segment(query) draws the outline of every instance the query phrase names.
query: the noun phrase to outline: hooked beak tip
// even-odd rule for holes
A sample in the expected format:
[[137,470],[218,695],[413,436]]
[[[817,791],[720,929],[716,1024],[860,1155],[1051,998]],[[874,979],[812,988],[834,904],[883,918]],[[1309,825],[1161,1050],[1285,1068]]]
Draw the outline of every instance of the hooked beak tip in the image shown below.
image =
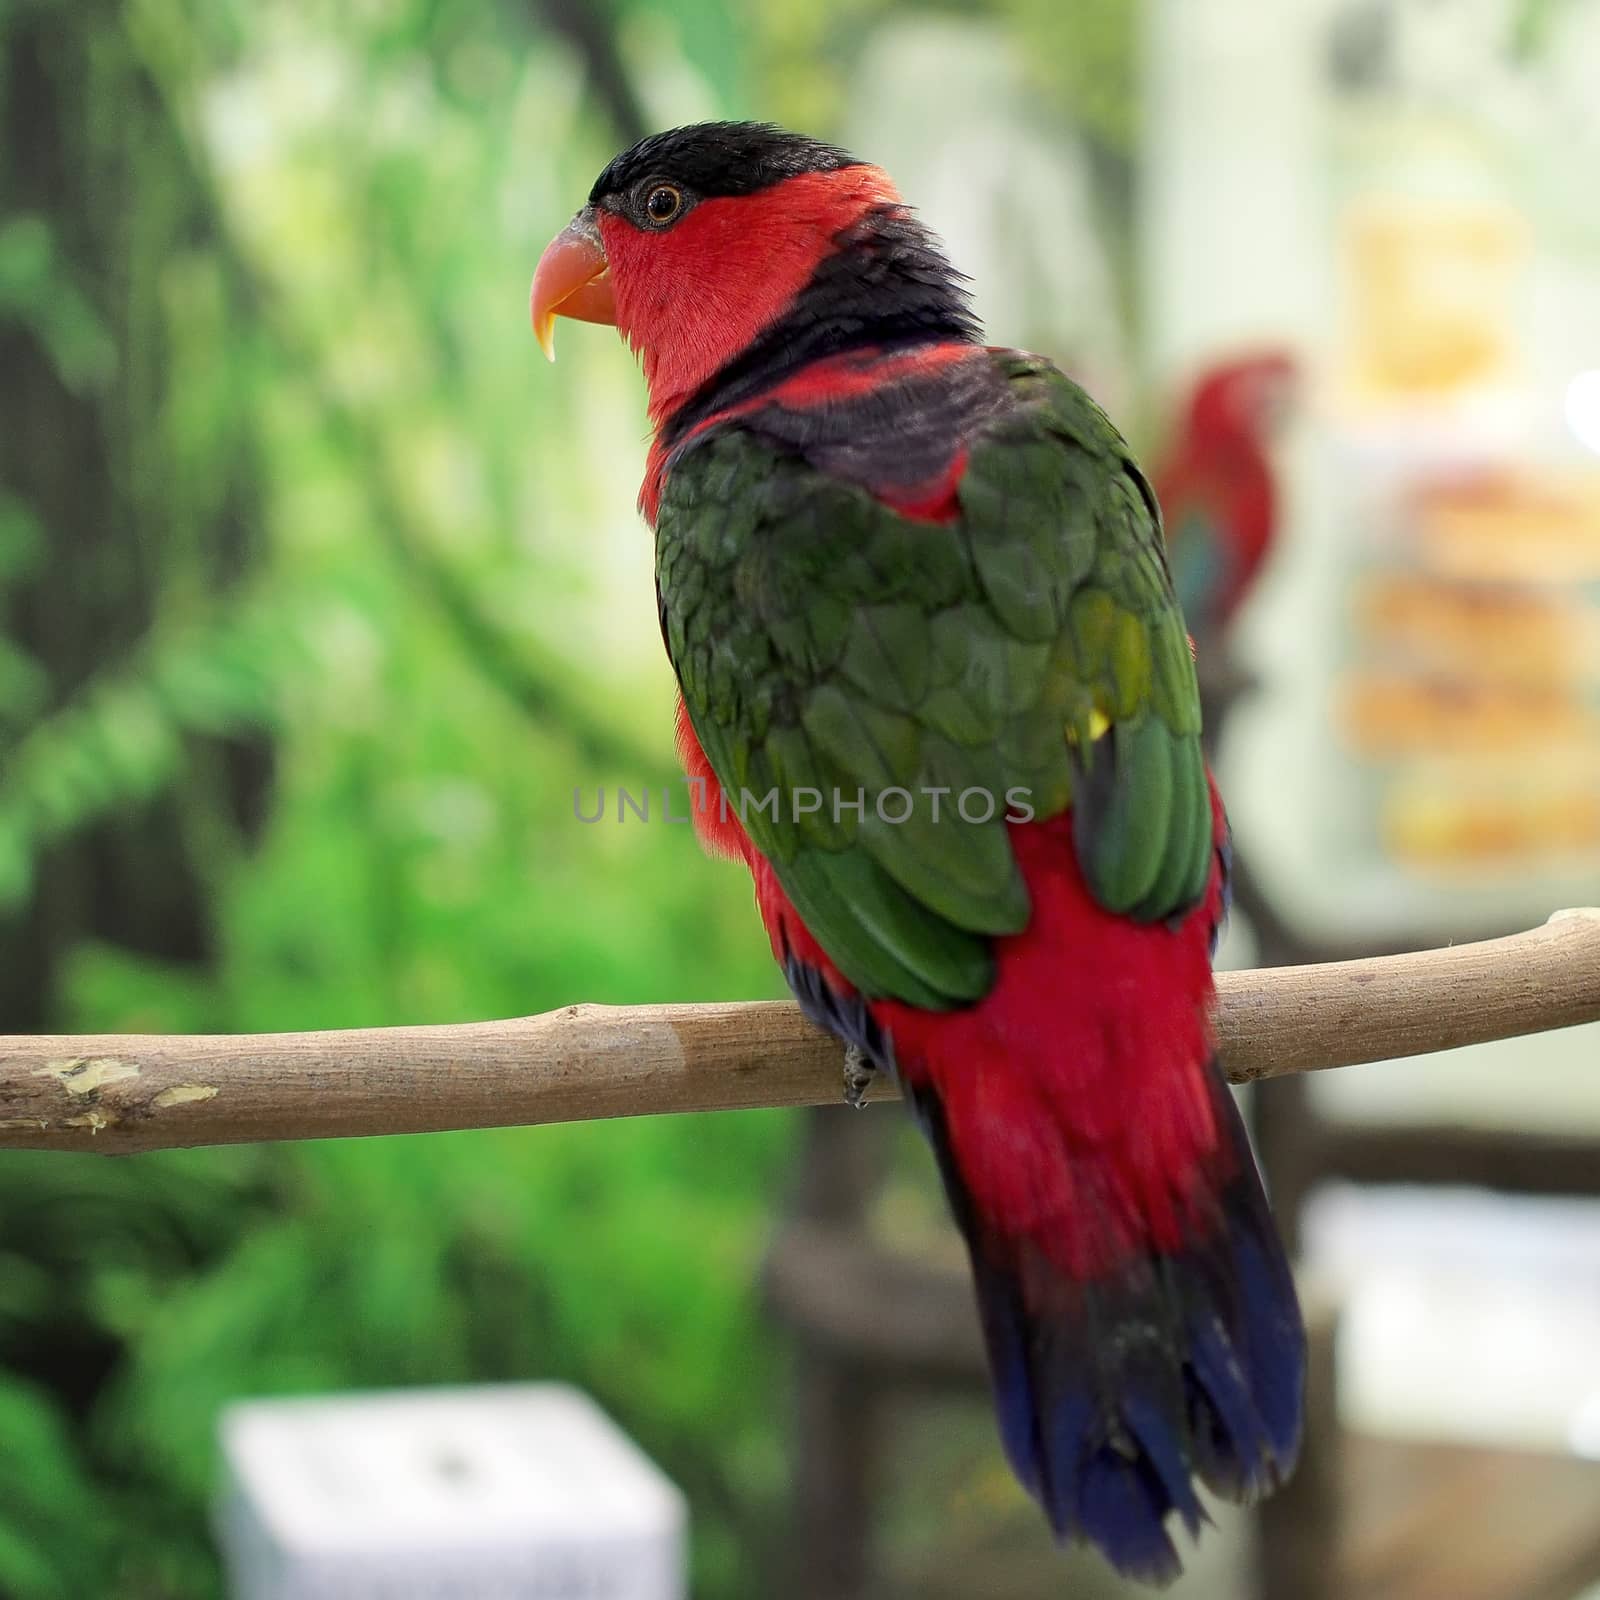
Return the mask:
[[535,337],[547,360],[553,364],[555,360],[554,327],[555,316],[553,311],[547,311],[542,315],[535,313],[533,317],[533,329]]

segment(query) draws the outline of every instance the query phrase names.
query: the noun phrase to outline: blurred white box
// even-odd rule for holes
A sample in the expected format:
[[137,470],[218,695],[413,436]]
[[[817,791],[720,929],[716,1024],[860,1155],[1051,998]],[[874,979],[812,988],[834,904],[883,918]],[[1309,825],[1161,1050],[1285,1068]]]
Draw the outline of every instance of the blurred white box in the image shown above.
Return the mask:
[[220,1430],[226,1477],[216,1519],[234,1600],[683,1600],[686,1508],[682,1494],[590,1399],[566,1385],[537,1384],[415,1390],[235,1404],[223,1413]]

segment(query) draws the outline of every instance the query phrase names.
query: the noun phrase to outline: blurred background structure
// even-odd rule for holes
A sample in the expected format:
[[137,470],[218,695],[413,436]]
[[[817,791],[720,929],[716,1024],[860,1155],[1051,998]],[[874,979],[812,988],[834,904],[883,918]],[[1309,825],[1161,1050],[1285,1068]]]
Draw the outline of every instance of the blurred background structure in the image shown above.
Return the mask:
[[[1600,0],[767,0],[389,0],[382,4],[0,0],[0,1030],[256,1030],[463,1020],[593,1001],[706,1000],[779,994],[742,871],[701,859],[687,830],[574,814],[671,778],[671,692],[634,496],[644,455],[643,385],[610,332],[569,328],[553,373],[525,331],[530,268],[608,157],[647,129],[713,116],[763,116],[849,143],[888,168],[973,277],[991,340],[1048,352],[1109,405],[1150,461],[1173,460],[1195,377],[1239,352],[1286,351],[1300,376],[1293,407],[1265,435],[1277,508],[1260,579],[1201,650],[1247,887],[1227,956],[1240,964],[1426,944],[1524,926],[1600,888]],[[223,1593],[209,1522],[219,1412],[237,1398],[442,1383],[561,1378],[593,1394],[686,1494],[697,1596],[1113,1593],[1092,1560],[1064,1563],[1003,1467],[973,1360],[956,1243],[922,1154],[889,1113],[841,1109],[149,1156],[119,1164],[49,1155],[0,1157],[0,1596],[194,1600]],[[1211,1541],[1184,1594],[1341,1594],[1571,1600],[1600,1574],[1600,1037],[1583,1030],[1275,1089],[1256,1109],[1263,1150],[1318,1313],[1318,1448],[1262,1543],[1241,1523]],[[865,1361],[851,1320],[823,1339],[820,1293],[866,1263],[927,1343]]]

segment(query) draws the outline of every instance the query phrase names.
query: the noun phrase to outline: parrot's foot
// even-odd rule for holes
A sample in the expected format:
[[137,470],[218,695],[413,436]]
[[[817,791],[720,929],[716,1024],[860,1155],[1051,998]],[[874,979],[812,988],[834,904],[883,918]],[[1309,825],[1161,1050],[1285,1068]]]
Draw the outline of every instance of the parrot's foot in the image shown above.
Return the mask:
[[852,1044],[845,1048],[843,1073],[844,1083],[844,1097],[847,1104],[858,1110],[865,1108],[867,1094],[876,1076],[877,1069],[866,1057],[860,1046]]

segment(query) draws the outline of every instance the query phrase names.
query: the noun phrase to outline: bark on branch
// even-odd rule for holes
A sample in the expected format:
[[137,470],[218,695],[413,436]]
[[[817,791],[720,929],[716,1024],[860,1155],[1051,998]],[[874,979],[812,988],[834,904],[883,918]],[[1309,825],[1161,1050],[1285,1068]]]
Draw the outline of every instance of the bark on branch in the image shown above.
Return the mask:
[[[112,1154],[209,1144],[437,1131],[663,1113],[827,1104],[841,1099],[841,1051],[785,1002],[621,1007],[578,1005],[531,1018],[462,1025],[235,1036],[0,1036],[0,1149],[64,1149]],[[1600,1020],[1600,909],[1561,912],[1540,928],[1507,938],[1401,956],[1219,975],[1218,1041],[1229,1076],[1239,1082],[1432,1051]],[[880,1082],[875,1099],[894,1094]]]

